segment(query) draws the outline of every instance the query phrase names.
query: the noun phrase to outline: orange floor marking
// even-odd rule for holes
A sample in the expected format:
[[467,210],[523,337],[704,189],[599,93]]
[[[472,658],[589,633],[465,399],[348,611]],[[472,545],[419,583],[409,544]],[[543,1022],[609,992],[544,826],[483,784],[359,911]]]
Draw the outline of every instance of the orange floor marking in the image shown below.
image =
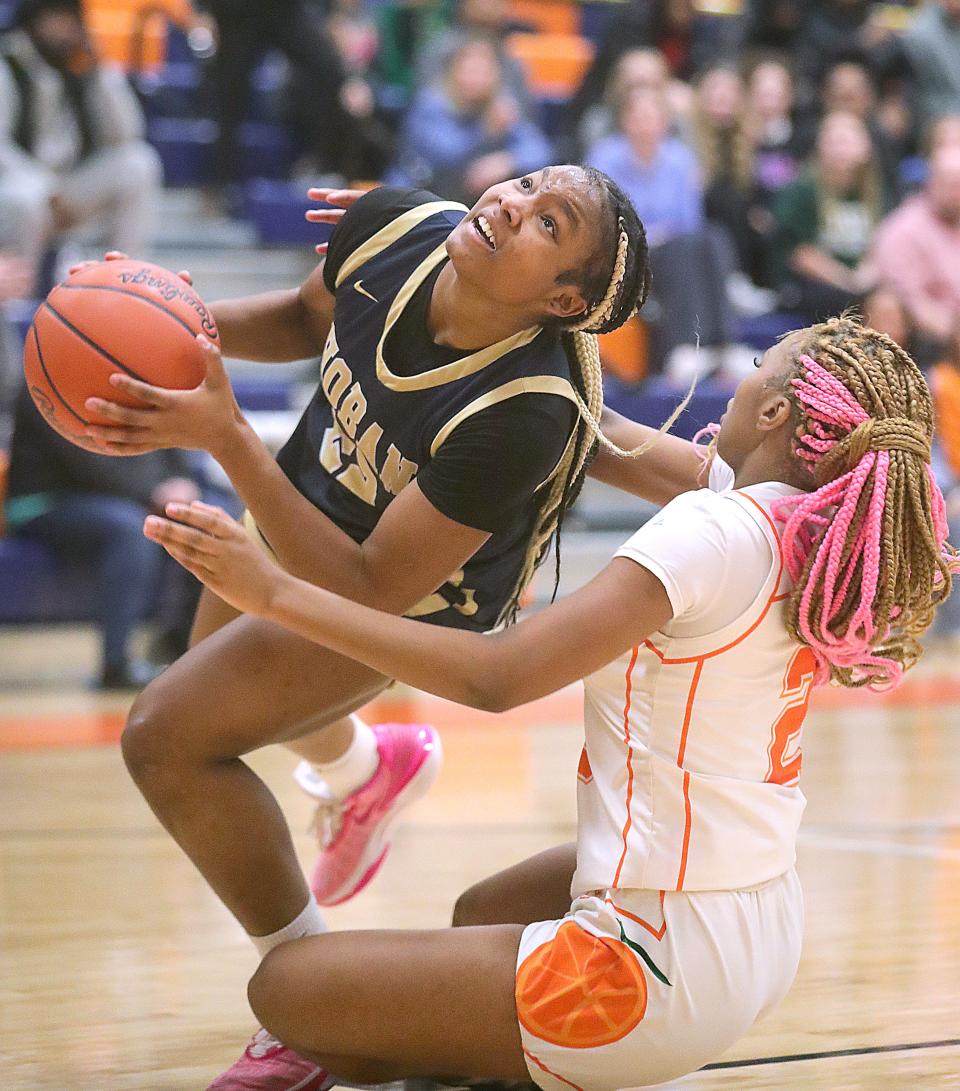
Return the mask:
[[116,744],[124,726],[125,716],[122,712],[100,713],[31,716],[27,715],[0,719],[0,752],[7,751],[80,747],[97,745]]
[[[582,721],[582,691],[578,685],[571,685],[557,693],[504,713],[495,714],[467,708],[440,698],[414,692],[387,692],[360,711],[369,721],[429,722],[443,731],[484,728],[504,731],[536,725],[567,724],[579,725]],[[116,744],[126,721],[123,711],[52,714],[48,712],[35,716],[25,713],[12,717],[0,717],[0,752],[39,749],[81,747]],[[814,692],[811,708],[830,710],[877,705],[887,707],[941,707],[950,703],[960,703],[960,678],[945,673],[908,679],[897,689],[885,695],[823,687]]]

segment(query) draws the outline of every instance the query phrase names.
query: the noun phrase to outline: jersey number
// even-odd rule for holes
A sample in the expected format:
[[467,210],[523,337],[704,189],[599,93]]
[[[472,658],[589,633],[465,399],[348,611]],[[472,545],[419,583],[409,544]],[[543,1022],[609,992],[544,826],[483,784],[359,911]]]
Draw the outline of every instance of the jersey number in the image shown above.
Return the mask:
[[780,696],[787,704],[774,724],[771,740],[767,749],[768,757],[768,770],[764,781],[782,785],[791,785],[798,782],[802,761],[800,742],[802,728],[808,707],[815,669],[815,658],[811,648],[803,647],[795,652],[787,667]]
[[[325,430],[320,453],[320,464],[352,493],[371,507],[376,504],[378,481],[391,494],[396,495],[413,480],[418,468],[416,464],[402,457],[394,445],[390,444],[383,466],[378,469],[378,453],[383,431],[379,424],[373,421],[356,441],[343,433],[336,423]],[[353,458],[354,462],[344,463],[347,458]]]

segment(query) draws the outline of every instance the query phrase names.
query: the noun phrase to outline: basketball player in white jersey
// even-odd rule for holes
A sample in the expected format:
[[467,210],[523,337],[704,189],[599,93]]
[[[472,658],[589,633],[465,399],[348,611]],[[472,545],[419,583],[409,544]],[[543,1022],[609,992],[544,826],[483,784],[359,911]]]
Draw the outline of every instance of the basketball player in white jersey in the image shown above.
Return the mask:
[[[665,436],[649,456],[609,463],[605,476],[644,495],[656,495],[671,480],[675,497],[631,538],[593,581],[555,606],[494,636],[427,627],[353,603],[284,574],[227,515],[202,505],[169,507],[170,519],[148,518],[146,532],[225,600],[414,686],[469,705],[496,710],[518,705],[585,678],[585,744],[579,767],[578,845],[547,852],[466,892],[456,910],[456,929],[418,933],[358,932],[313,936],[274,948],[250,982],[250,1002],[266,1029],[337,1077],[366,1082],[457,1073],[503,1080],[531,1079],[543,1089],[601,1091],[660,1083],[694,1070],[721,1053],[789,989],[799,960],[804,909],[793,860],[802,810],[800,732],[812,685],[826,682],[873,686],[894,684],[919,655],[917,640],[948,592],[952,564],[941,496],[929,468],[933,413],[924,379],[908,355],[887,338],[845,317],[791,335],[764,355],[757,372],[741,383],[721,423],[704,488],[694,446]],[[647,438],[643,427],[615,418],[610,429],[627,448]]]

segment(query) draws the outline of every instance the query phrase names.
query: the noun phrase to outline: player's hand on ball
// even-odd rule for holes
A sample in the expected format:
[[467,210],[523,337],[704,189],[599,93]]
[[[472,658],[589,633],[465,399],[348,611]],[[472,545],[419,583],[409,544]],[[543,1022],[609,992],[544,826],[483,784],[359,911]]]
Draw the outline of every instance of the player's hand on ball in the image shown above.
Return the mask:
[[277,586],[285,574],[250,539],[242,527],[221,509],[196,501],[189,505],[167,504],[167,518],[148,516],[144,524],[144,536],[158,543],[177,561],[225,601],[242,612],[262,616],[267,612]]
[[[100,263],[93,260],[86,260],[74,264],[68,268],[68,275],[71,276],[89,267]],[[107,251],[104,256],[104,261],[129,260],[126,253],[119,251]],[[192,287],[193,283],[192,276],[187,270],[181,270],[176,273],[179,278]]]
[[[336,207],[332,208],[310,209],[305,214],[307,220],[316,224],[327,224],[335,226],[344,215],[346,210],[362,197],[366,191],[353,189],[336,189],[317,187],[313,187],[307,190],[307,195],[310,200],[322,202]],[[328,248],[328,243],[324,242],[317,245],[315,249],[318,254],[324,255]]]
[[243,420],[219,351],[203,334],[196,336],[206,360],[206,377],[195,389],[174,390],[153,386],[121,373],[111,375],[110,382],[117,390],[142,402],[142,409],[99,398],[88,398],[85,403],[86,409],[114,423],[107,425],[88,425],[84,432],[110,455],[131,456],[166,448],[184,448],[206,450],[216,458]]

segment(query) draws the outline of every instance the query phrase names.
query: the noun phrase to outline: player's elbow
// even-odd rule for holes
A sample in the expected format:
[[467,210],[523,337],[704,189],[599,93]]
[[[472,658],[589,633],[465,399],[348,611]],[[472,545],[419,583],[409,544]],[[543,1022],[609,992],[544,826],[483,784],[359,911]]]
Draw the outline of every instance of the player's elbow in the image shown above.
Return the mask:
[[505,712],[523,702],[518,693],[518,681],[516,668],[495,657],[491,657],[492,661],[478,665],[474,671],[470,686],[471,697],[470,706],[486,712],[495,713]]

